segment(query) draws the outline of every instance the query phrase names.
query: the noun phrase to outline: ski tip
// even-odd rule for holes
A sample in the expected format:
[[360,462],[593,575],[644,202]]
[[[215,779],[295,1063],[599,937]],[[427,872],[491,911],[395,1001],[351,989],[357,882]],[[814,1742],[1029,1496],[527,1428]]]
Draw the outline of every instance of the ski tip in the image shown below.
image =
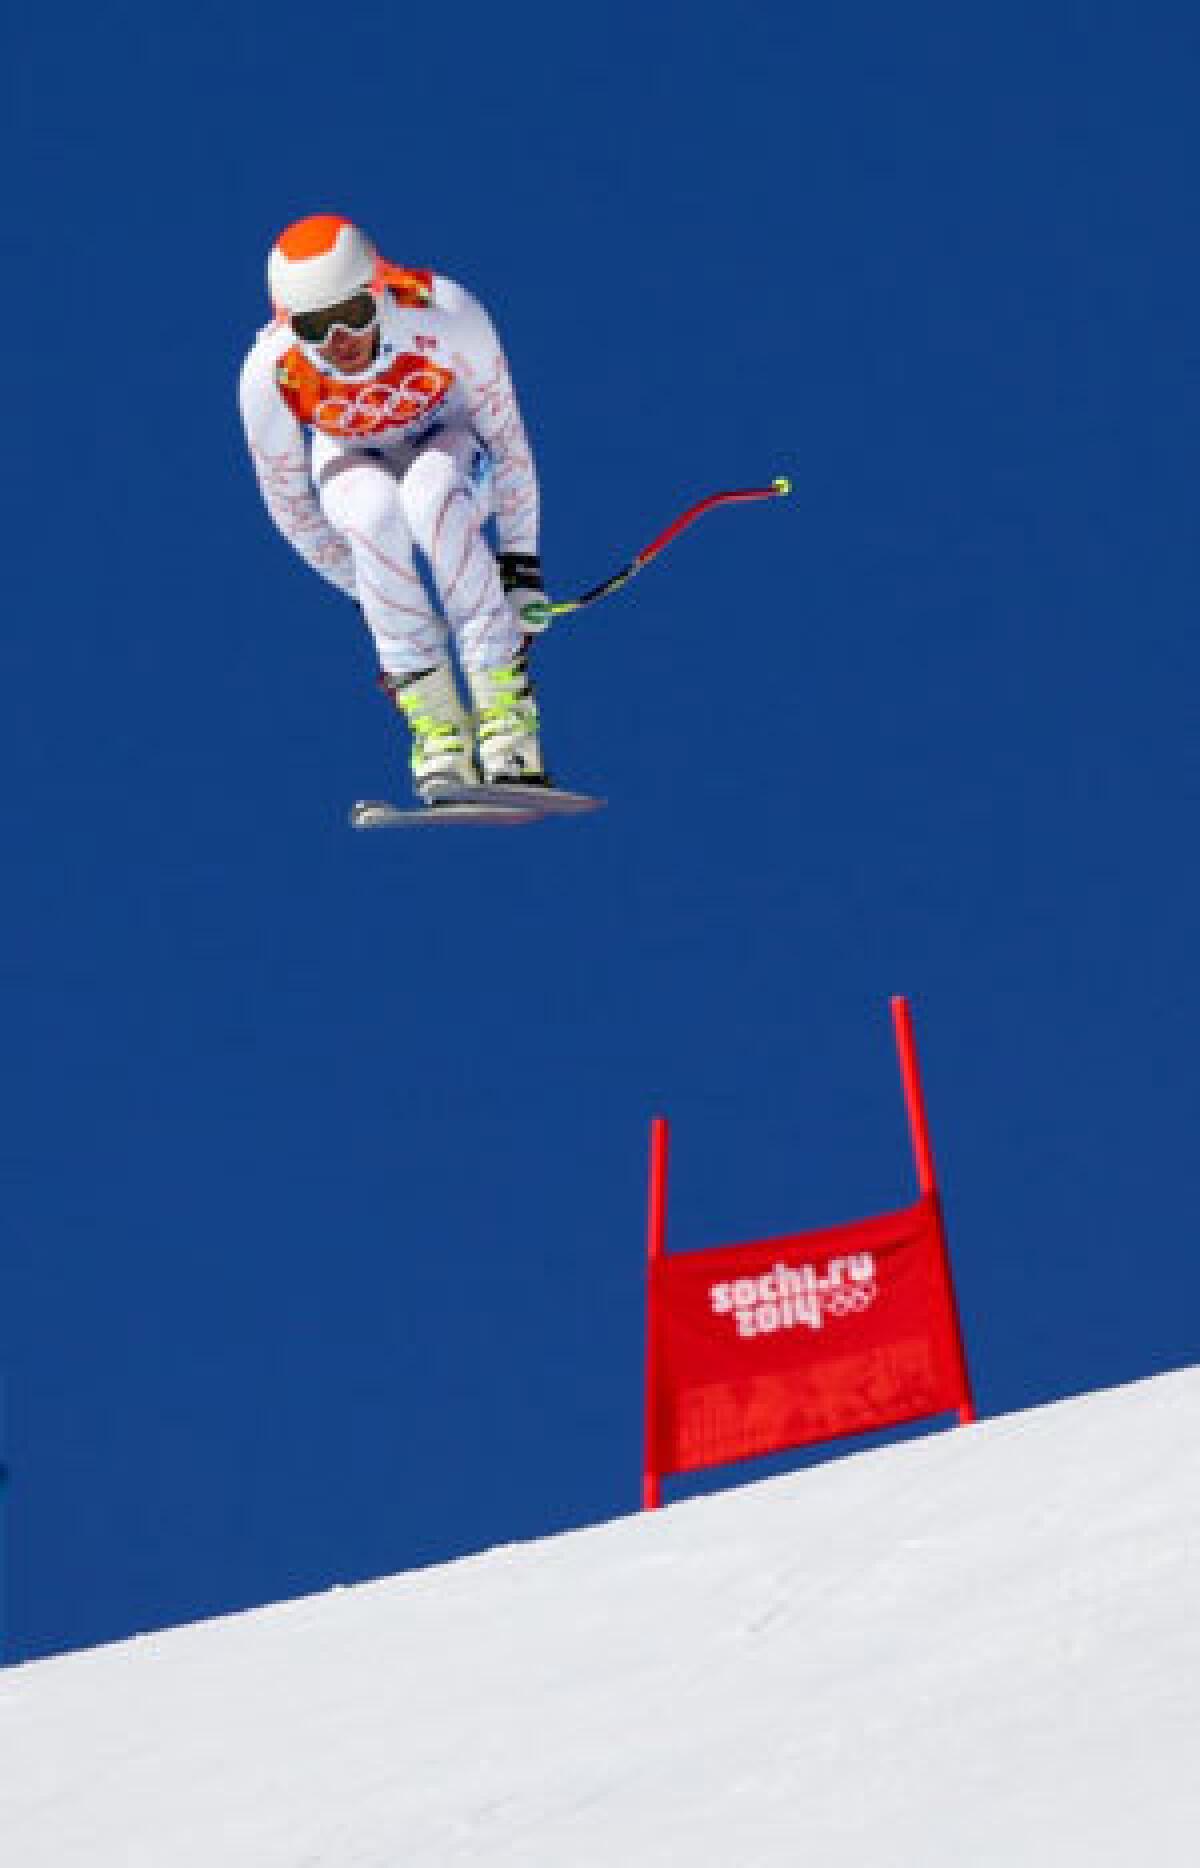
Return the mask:
[[356,800],[351,806],[348,816],[351,828],[358,830],[376,827],[390,808],[383,800]]
[[782,497],[790,495],[792,491],[792,482],[787,476],[777,476],[772,483],[775,493]]

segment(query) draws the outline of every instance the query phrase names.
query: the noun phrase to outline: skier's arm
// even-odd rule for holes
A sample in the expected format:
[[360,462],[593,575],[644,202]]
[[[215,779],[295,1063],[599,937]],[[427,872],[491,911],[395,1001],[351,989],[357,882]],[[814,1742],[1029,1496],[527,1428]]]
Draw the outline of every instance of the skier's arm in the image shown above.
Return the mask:
[[242,370],[239,386],[239,406],[252,462],[266,507],[277,528],[309,566],[353,599],[356,594],[353,560],[345,539],[324,519],[310,477],[304,433],[276,388],[275,372],[280,346],[266,336],[253,347]]
[[460,371],[472,424],[491,455],[494,465],[494,503],[499,553],[538,554],[540,508],[538,480],[528,439],[514,390],[506,358],[491,320],[477,300],[455,283],[436,274],[433,283],[434,304],[455,318],[454,360]]

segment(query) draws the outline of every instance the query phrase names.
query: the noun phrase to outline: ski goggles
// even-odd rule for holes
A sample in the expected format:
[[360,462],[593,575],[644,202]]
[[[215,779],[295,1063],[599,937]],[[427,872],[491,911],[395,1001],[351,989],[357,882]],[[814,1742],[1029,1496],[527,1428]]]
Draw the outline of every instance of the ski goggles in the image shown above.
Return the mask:
[[316,311],[292,314],[289,321],[292,331],[301,341],[314,345],[323,345],[335,330],[340,328],[353,334],[361,334],[370,328],[378,319],[378,304],[373,294],[367,289],[332,306]]

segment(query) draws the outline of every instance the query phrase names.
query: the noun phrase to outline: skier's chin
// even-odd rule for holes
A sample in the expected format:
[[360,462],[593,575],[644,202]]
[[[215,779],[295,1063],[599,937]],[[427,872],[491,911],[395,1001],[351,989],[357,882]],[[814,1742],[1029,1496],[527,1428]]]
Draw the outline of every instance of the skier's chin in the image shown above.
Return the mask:
[[322,351],[322,361],[342,376],[357,376],[369,369],[374,360],[375,346],[373,339],[369,341],[343,345]]

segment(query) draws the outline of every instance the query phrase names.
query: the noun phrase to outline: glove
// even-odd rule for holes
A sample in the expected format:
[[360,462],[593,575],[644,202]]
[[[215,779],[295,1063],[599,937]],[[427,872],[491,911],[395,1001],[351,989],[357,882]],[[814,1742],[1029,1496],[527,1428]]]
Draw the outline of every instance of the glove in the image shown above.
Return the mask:
[[550,618],[527,615],[530,606],[547,605],[549,601],[543,587],[540,555],[534,553],[500,552],[497,557],[502,585],[515,621],[528,639],[538,635],[548,626]]

